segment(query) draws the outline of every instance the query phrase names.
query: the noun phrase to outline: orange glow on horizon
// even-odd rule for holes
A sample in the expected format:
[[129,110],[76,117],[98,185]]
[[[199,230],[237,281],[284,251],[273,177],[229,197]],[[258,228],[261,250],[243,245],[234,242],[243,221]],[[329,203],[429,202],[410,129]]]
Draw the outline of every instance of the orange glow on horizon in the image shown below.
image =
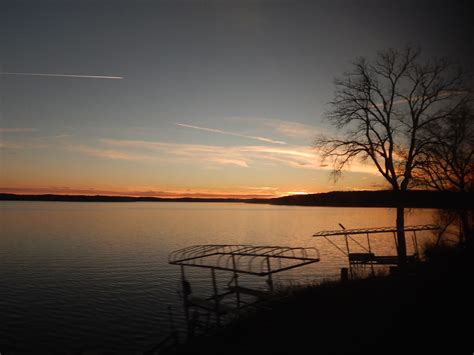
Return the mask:
[[70,187],[36,187],[14,186],[10,187],[4,186],[0,186],[0,193],[24,195],[43,195],[52,194],[57,195],[116,196],[143,197],[172,198],[224,198],[247,199],[260,198],[264,199],[275,198],[292,195],[304,195],[334,191],[350,191],[367,190],[365,189],[357,189],[351,188],[347,189],[323,189],[316,191],[309,191],[305,189],[301,189],[262,187],[251,187],[212,189],[197,188],[175,189],[164,189],[145,187],[136,187],[124,188],[120,187],[102,188]]
[[290,195],[304,195],[311,194],[310,192],[304,191],[289,191],[285,194]]
[[146,190],[135,190],[127,189],[119,190],[99,189],[77,188],[66,188],[44,187],[33,188],[17,187],[0,187],[0,193],[5,193],[25,195],[43,195],[47,194],[62,195],[82,195],[93,196],[97,195],[110,196],[150,197],[165,198],[236,198],[241,199],[264,198],[273,198],[285,195],[287,194],[283,193],[255,192],[251,193],[247,191],[222,191],[196,190],[188,189],[184,191],[172,191]]

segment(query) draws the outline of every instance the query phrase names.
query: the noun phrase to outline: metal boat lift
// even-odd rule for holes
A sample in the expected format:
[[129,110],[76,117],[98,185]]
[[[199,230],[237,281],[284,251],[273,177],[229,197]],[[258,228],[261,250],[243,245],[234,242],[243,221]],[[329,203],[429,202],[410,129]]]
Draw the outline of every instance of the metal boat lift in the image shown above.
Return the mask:
[[[272,275],[295,268],[319,262],[319,251],[315,248],[271,246],[236,245],[195,245],[172,252],[169,256],[169,264],[179,265],[181,269],[181,279],[185,316],[188,328],[188,334],[193,334],[194,316],[196,309],[207,311],[208,318],[212,314],[218,326],[221,322],[221,317],[227,314],[232,314],[265,298],[274,291],[274,287]],[[187,267],[210,269],[212,281],[212,296],[203,299],[192,296],[191,285],[186,276],[185,271]],[[268,290],[259,290],[243,286],[239,281],[239,274],[252,275],[266,278]],[[222,271],[230,273],[231,277],[224,289],[219,291],[216,276],[216,271]],[[223,303],[224,298],[235,297],[235,305],[230,307],[228,303]],[[249,302],[244,298],[250,296],[257,300]]]
[[[323,231],[315,233],[312,237],[323,237],[345,255],[348,257],[350,275],[353,276],[355,267],[361,267],[370,266],[373,274],[374,272],[374,265],[384,265],[393,266],[398,265],[398,255],[375,255],[372,250],[370,235],[392,233],[395,243],[396,248],[398,249],[397,234],[397,227],[387,227],[356,229],[347,229],[340,223],[341,230]],[[432,231],[440,229],[437,225],[428,224],[426,225],[421,225],[405,226],[404,231],[411,232],[414,254],[406,256],[408,261],[418,261],[420,254],[417,236],[417,232],[424,231]],[[343,236],[345,241],[346,250],[340,247],[329,238],[334,236]],[[363,245],[351,236],[356,235],[366,235],[367,245]],[[365,252],[351,252],[350,247],[350,242],[353,242],[363,249]]]

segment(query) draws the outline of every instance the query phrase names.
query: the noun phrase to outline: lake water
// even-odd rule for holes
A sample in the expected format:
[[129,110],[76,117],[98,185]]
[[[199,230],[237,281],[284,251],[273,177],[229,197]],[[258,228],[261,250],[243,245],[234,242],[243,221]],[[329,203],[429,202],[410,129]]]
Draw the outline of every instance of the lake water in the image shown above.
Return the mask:
[[[168,264],[167,255],[174,250],[196,244],[243,244],[317,247],[321,256],[321,262],[279,274],[275,281],[281,285],[304,282],[316,282],[337,277],[341,266],[346,266],[346,258],[326,241],[310,237],[317,231],[339,229],[338,222],[349,228],[392,226],[395,220],[395,210],[384,208],[342,208],[278,206],[237,203],[85,203],[59,202],[2,202],[0,204],[0,353],[12,349],[41,352],[57,350],[92,351],[97,349],[124,352],[148,350],[170,331],[170,310],[173,322],[178,327],[182,318],[181,301],[178,294],[179,284],[179,267]],[[210,289],[209,270],[199,270],[189,275],[194,292]],[[412,210],[407,213],[407,224],[433,223],[433,210]],[[372,248],[383,253],[394,253],[393,237],[374,238]],[[431,236],[427,234],[420,238],[422,243]],[[340,237],[336,242],[343,246],[345,242]]]

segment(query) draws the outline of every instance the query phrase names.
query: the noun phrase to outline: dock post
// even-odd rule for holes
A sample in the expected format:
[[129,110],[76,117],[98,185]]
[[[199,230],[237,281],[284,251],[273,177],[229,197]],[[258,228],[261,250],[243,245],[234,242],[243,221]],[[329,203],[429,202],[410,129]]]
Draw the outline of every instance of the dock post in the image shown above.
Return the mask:
[[270,259],[267,255],[266,261],[267,261],[268,279],[268,283],[270,291],[271,292],[275,291],[274,290],[273,285],[272,275],[271,270]]
[[[353,271],[352,264],[350,256],[350,249],[348,236],[345,232],[344,234],[345,242],[346,246],[348,259],[349,264],[349,268],[351,279],[354,275],[353,274]],[[339,222],[339,226],[344,230],[347,229],[340,223]]]
[[240,298],[240,294],[238,280],[238,273],[234,270],[236,270],[236,266],[235,257],[236,256],[232,255],[232,260],[234,272],[233,278],[234,276],[234,282],[236,289],[237,308],[240,308],[241,302]]
[[[369,233],[366,234],[367,236],[368,250],[369,254],[372,254],[372,252],[370,240]],[[375,276],[375,272],[374,267],[373,260],[370,261],[371,268],[371,272],[372,276]]]
[[348,268],[346,267],[342,267],[341,270],[341,279],[340,281],[344,283],[348,281],[349,277]]
[[192,333],[189,314],[189,310],[188,295],[190,294],[190,290],[189,283],[186,279],[185,276],[184,267],[185,266],[181,265],[181,280],[183,296],[183,303],[185,314],[185,318],[187,326],[188,336]]

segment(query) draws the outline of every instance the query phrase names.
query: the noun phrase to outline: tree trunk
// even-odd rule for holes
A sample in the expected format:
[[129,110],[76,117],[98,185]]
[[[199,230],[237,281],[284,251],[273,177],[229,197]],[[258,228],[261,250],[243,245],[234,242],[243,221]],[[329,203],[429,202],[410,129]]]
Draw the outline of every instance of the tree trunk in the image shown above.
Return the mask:
[[461,223],[463,238],[465,245],[467,248],[472,250],[473,244],[473,232],[472,232],[470,224],[468,214],[468,210],[464,209],[460,211],[460,214]]
[[405,227],[404,218],[404,207],[402,202],[397,205],[396,227],[397,229],[397,250],[399,266],[402,266],[406,264],[407,256],[405,236],[404,227]]

